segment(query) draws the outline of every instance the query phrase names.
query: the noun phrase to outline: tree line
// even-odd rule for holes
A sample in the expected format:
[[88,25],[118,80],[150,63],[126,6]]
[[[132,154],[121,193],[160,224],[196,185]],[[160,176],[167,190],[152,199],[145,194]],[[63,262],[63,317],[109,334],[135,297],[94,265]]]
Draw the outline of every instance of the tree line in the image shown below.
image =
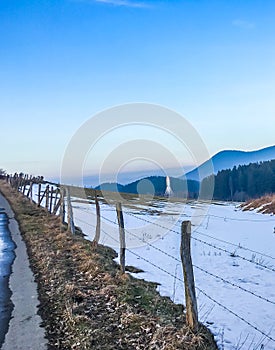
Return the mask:
[[[247,165],[241,165],[232,169],[230,169],[219,171],[215,177],[214,196],[213,194],[214,199],[225,200],[244,201],[251,198],[256,198],[266,194],[275,193],[275,160],[253,163]],[[209,177],[203,180],[202,186],[207,186],[207,182],[212,179]]]

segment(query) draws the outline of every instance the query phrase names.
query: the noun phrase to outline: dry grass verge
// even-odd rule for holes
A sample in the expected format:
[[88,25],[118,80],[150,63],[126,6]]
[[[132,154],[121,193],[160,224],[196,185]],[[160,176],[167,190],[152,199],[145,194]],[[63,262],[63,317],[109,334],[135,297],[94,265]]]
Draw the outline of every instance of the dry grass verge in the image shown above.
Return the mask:
[[182,306],[173,304],[170,299],[161,297],[157,292],[155,284],[135,279],[129,274],[121,275],[118,266],[112,259],[117,255],[112,249],[100,245],[96,248],[88,241],[79,235],[73,236],[67,233],[66,226],[60,227],[59,218],[49,214],[43,208],[38,208],[19,193],[13,190],[4,182],[0,180],[0,190],[10,203],[16,215],[22,234],[27,246],[31,265],[37,282],[40,302],[39,310],[47,335],[49,349],[91,349],[95,350],[112,349],[134,349],[168,350],[177,349],[195,350],[217,349],[212,335],[202,324],[198,334],[192,334],[186,326]]
[[262,213],[265,214],[275,214],[275,194],[270,194],[272,195],[268,195],[261,197],[260,198],[251,200],[241,205],[242,210],[246,211],[250,210],[254,210],[257,209],[257,211]]

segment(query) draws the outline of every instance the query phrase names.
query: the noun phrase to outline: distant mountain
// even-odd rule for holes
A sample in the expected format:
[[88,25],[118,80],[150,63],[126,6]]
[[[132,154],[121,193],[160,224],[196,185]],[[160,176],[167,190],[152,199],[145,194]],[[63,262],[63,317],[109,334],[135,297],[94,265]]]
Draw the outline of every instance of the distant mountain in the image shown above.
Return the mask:
[[[197,198],[201,189],[200,181],[210,175],[214,172],[215,175],[222,170],[232,169],[236,167],[275,159],[275,146],[271,146],[260,150],[247,152],[245,151],[229,150],[221,151],[195,169],[189,172],[180,178],[170,178],[172,190],[177,197]],[[157,196],[164,196],[166,188],[166,178],[163,176],[149,176],[125,185],[117,183],[104,183],[96,187],[95,189],[99,190],[124,193],[143,194],[153,194]]]
[[120,184],[116,183],[104,183],[94,188],[97,190],[100,190],[114,192],[126,192],[122,189],[124,189],[124,186]]
[[[126,185],[123,185],[115,183],[103,183],[94,189],[99,190],[117,192],[125,193],[142,194],[152,194],[158,196],[164,196],[166,188],[166,178],[162,176],[151,176],[133,182]],[[180,197],[196,198],[199,192],[200,186],[199,182],[192,180],[188,180],[188,181],[176,178],[171,177],[170,180],[172,190],[175,196]]]
[[233,169],[234,166],[245,165],[252,163],[256,163],[262,161],[267,161],[275,159],[275,146],[271,146],[266,148],[255,151],[248,151],[226,150],[222,151],[218,153],[195,169],[189,172],[181,178],[185,178],[185,177],[189,180],[194,180],[199,181],[208,176],[211,175],[211,170],[214,170],[214,174],[217,174],[219,171],[227,169]]

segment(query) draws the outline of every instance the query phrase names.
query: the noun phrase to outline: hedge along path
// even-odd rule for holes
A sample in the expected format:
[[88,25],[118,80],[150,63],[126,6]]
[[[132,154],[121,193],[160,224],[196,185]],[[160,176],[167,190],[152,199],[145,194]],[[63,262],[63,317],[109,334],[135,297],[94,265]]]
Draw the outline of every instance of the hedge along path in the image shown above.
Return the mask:
[[185,318],[182,306],[173,304],[170,299],[162,297],[156,291],[157,284],[135,279],[128,274],[122,274],[118,266],[113,260],[117,255],[115,251],[110,248],[99,245],[95,246],[92,242],[85,240],[79,231],[73,236],[68,234],[66,225],[60,226],[60,218],[50,214],[42,208],[37,207],[3,181],[0,181],[0,190],[10,203],[16,215],[23,238],[26,243],[31,264],[38,286],[40,304],[39,313],[42,318],[46,333],[49,349],[130,349],[180,349],[193,350],[217,349],[211,333],[204,326],[200,325],[198,334],[192,334],[185,324]]

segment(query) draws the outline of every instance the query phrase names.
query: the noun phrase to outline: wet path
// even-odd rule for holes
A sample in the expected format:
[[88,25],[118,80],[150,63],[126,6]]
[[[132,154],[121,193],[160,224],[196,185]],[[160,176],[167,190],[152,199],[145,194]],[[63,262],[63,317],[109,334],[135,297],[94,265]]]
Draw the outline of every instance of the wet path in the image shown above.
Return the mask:
[[13,308],[13,305],[11,301],[11,291],[9,288],[9,279],[11,272],[11,266],[14,260],[15,256],[14,249],[15,249],[15,245],[11,238],[11,234],[8,227],[9,220],[4,208],[0,208],[0,349],[4,341],[5,335],[8,330],[8,326]]
[[[13,254],[11,249],[6,251],[5,260],[6,262],[14,260],[11,269],[11,273],[10,277],[6,274],[6,278],[2,279],[7,292],[3,294],[3,300],[5,299],[8,305],[6,315],[3,319],[3,329],[8,329],[4,342],[1,348],[3,350],[43,350],[47,349],[44,329],[40,327],[42,320],[37,314],[39,302],[38,299],[37,286],[34,281],[34,277],[29,266],[29,262],[25,244],[22,240],[17,221],[14,218],[14,214],[7,200],[0,194],[0,208],[4,209],[10,219],[8,227],[10,232],[13,243],[9,243],[9,248],[16,247]],[[2,262],[1,266],[5,269],[6,265],[6,272],[10,272],[10,267]],[[12,310],[11,318],[7,324],[8,319],[7,318]],[[11,302],[7,301],[11,296]],[[0,243],[3,245],[7,243]],[[9,288],[7,290],[7,283]],[[12,305],[13,309],[11,310]]]

